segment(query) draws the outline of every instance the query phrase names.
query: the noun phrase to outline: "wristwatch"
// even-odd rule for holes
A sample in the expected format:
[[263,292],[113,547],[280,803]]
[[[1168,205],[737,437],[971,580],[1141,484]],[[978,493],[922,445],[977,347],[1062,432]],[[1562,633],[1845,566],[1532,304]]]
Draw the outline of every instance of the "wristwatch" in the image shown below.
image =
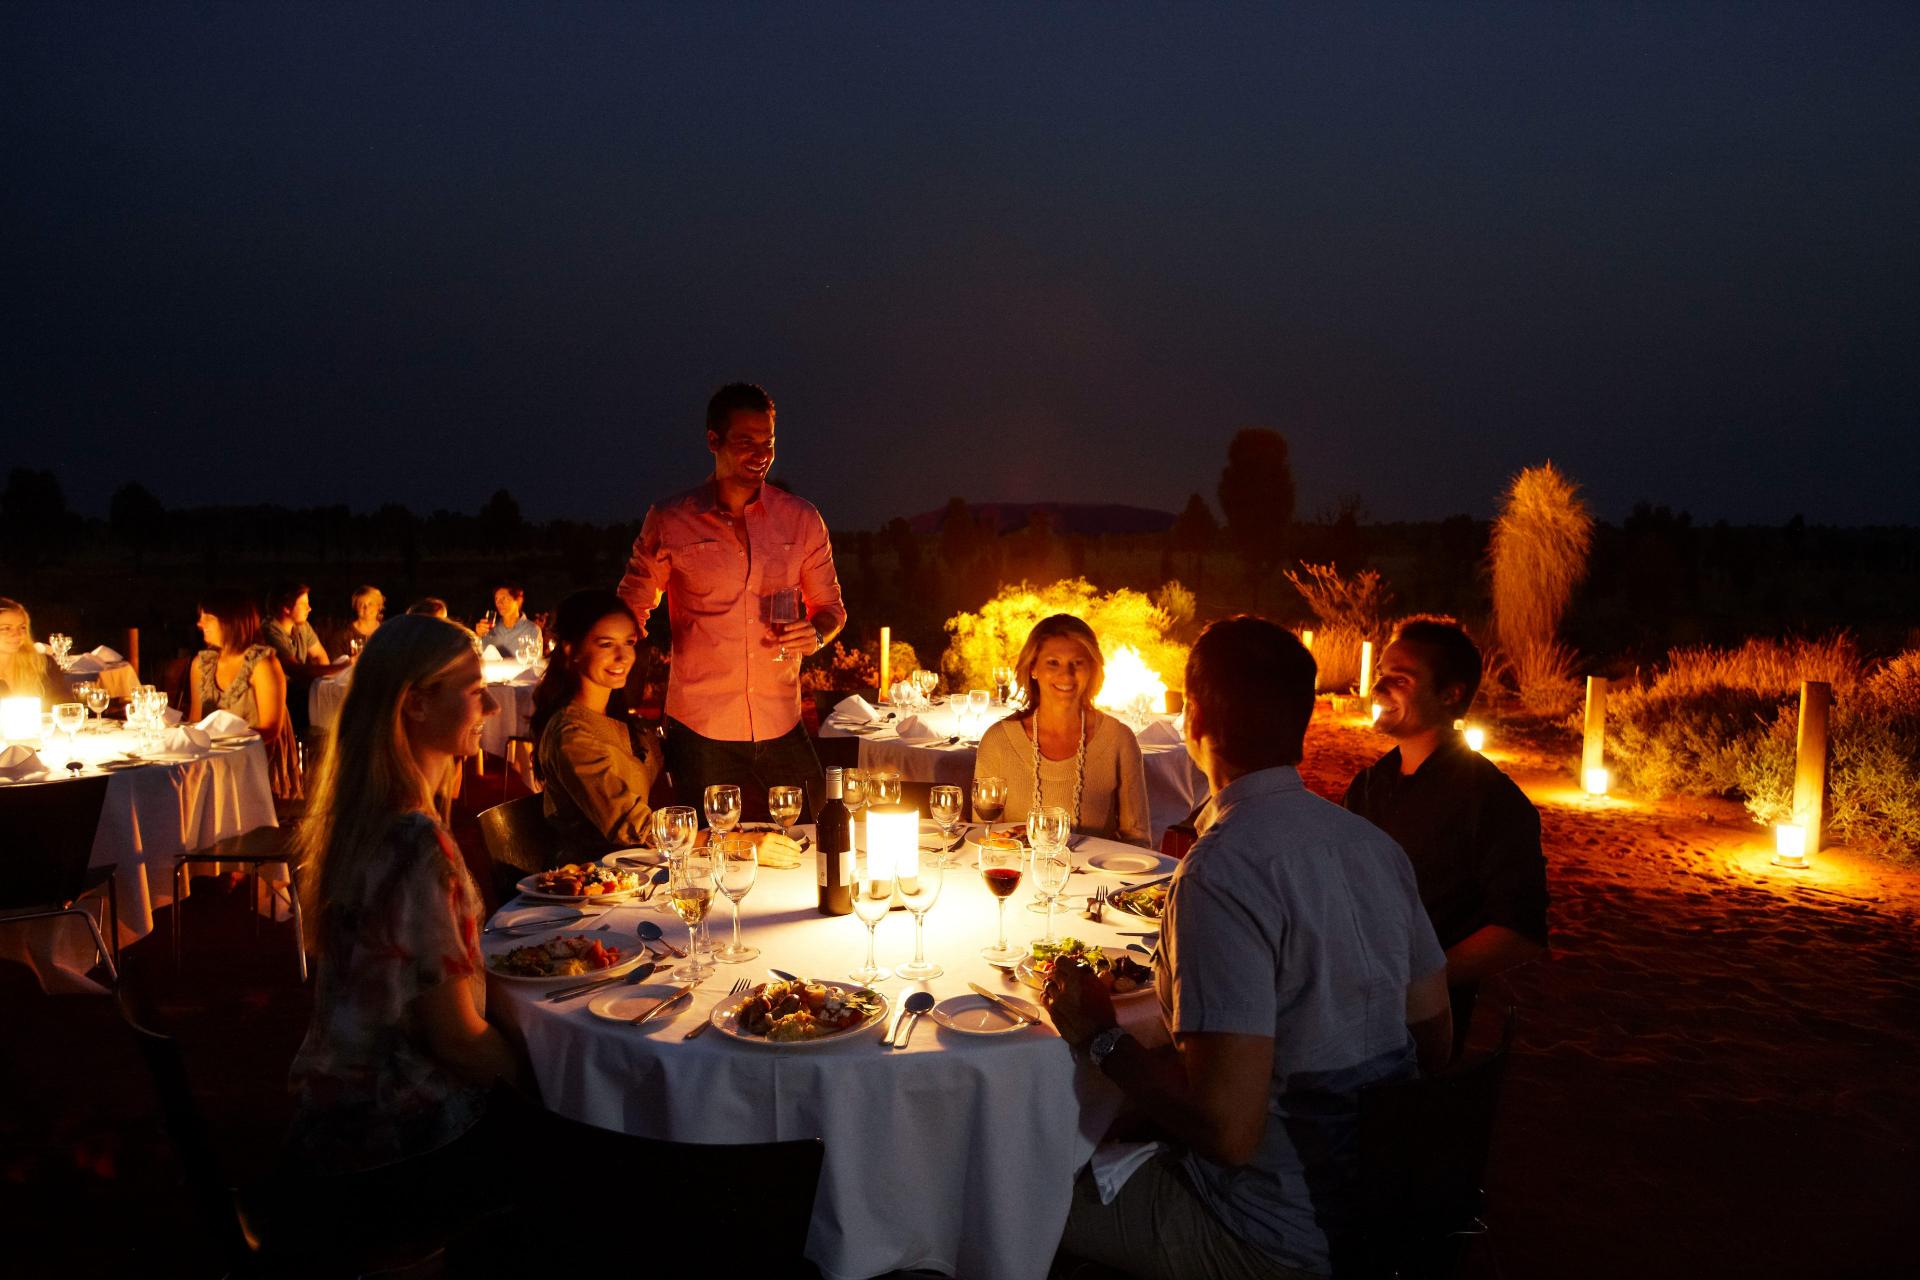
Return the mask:
[[1105,1029],[1096,1034],[1088,1044],[1087,1054],[1089,1062],[1097,1068],[1101,1067],[1123,1039],[1130,1039],[1130,1033],[1121,1027],[1116,1025]]

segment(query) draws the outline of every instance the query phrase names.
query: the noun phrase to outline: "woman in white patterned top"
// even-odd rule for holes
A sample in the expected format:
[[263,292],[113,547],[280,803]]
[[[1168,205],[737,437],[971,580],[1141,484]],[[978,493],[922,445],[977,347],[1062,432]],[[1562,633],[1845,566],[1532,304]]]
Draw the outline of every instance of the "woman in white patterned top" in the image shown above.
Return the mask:
[[279,799],[299,799],[303,794],[296,737],[288,715],[286,674],[271,646],[263,642],[259,612],[247,597],[235,591],[210,592],[199,606],[198,625],[208,646],[193,662],[187,719],[197,721],[218,708],[243,718],[266,742],[274,796]]

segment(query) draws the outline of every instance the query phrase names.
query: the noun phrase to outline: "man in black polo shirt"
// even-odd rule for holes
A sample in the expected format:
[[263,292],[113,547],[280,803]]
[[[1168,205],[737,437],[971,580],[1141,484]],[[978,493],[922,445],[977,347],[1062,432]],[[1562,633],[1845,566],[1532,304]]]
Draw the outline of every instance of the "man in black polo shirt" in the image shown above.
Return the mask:
[[1547,891],[1538,812],[1514,782],[1471,748],[1453,726],[1471,704],[1481,678],[1481,655],[1465,631],[1449,621],[1417,618],[1402,624],[1384,652],[1371,700],[1380,709],[1376,727],[1399,744],[1349,783],[1344,806],[1375,824],[1399,843],[1414,866],[1419,892],[1446,956],[1457,1048],[1463,1044],[1480,981],[1543,955],[1547,946]]

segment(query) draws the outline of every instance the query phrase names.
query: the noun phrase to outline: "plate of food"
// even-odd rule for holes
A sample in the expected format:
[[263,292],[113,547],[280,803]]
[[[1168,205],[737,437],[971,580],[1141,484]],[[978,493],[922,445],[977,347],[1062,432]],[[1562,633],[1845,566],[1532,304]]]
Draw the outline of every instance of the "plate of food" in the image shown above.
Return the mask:
[[516,886],[521,895],[532,899],[576,903],[595,900],[609,900],[632,896],[646,883],[646,877],[634,871],[604,865],[570,863],[557,868],[532,874],[521,879]]
[[1169,881],[1163,880],[1158,882],[1112,893],[1106,898],[1106,905],[1154,925],[1160,924],[1164,916]]
[[[1021,1032],[1034,1025],[1046,1026],[1044,1012],[1035,1004],[1014,996],[1001,996],[1005,1006],[977,994],[969,993],[946,998],[934,1006],[929,1015],[940,1025],[959,1033],[970,1035],[1001,1035]],[[1025,1016],[1028,1021],[1020,1021],[1007,1011],[1006,1006],[1011,1006]]]
[[760,1045],[808,1047],[856,1036],[884,1020],[889,1003],[881,993],[849,983],[805,980],[764,982],[739,998],[723,1000],[714,1010],[710,1020],[717,1030],[735,1040]]
[[1014,975],[1024,984],[1037,990],[1043,988],[1054,964],[1062,958],[1078,959],[1090,966],[1117,1001],[1151,994],[1155,988],[1152,969],[1125,952],[1109,953],[1100,947],[1069,937],[1056,942],[1036,941],[1015,966]]
[[511,981],[537,982],[565,978],[612,977],[629,970],[648,954],[644,947],[637,947],[631,956],[594,935],[575,934],[561,936],[487,955],[487,969],[490,974]]

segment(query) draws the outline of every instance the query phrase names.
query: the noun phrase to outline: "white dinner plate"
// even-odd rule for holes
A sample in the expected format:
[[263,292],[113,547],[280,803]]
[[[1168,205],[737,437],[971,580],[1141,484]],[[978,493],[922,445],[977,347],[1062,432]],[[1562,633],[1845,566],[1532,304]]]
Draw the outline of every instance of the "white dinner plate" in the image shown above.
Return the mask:
[[[619,963],[604,969],[588,971],[583,973],[546,976],[531,976],[503,973],[494,968],[493,960],[520,946],[556,941],[557,938],[539,938],[537,943],[524,941],[487,954],[486,970],[489,976],[503,981],[532,984],[555,983],[580,983],[624,974],[651,955],[648,950],[639,940],[634,940],[629,954],[625,954]],[[610,935],[603,935],[597,939],[606,944]],[[588,934],[573,934],[568,936],[593,938]],[[628,947],[622,946],[621,951],[629,952]]]
[[[742,998],[723,998],[714,1009],[710,1019],[715,1029],[732,1039],[762,1047],[783,1048],[809,1048],[838,1042],[858,1036],[884,1021],[889,1005],[885,995],[875,991],[879,1007],[866,1020],[850,1028],[811,1040],[799,1041],[773,1041],[764,1036],[748,1033],[737,1027],[737,1010]],[[861,990],[855,983],[822,981],[819,985],[846,991]]]
[[1086,860],[1088,866],[1102,872],[1124,875],[1156,875],[1172,871],[1175,866],[1174,860],[1149,851],[1136,849],[1103,849],[1089,855]]
[[601,865],[617,870],[631,870],[638,867],[652,868],[661,865],[665,860],[664,856],[659,850],[648,847],[635,847],[612,852],[602,857],[599,861]]
[[[1024,955],[1016,962],[1013,972],[1016,979],[1029,988],[1040,989],[1044,984],[1037,973],[1031,967],[1031,955]],[[1127,992],[1111,992],[1111,999],[1117,1002],[1127,1001],[1153,994],[1154,988],[1151,983]],[[1117,946],[1110,949],[1117,954],[1126,948]],[[1135,952],[1132,957],[1137,961],[1141,959]]]
[[640,891],[639,887],[607,893],[588,895],[564,895],[540,891],[537,887],[537,873],[522,878],[515,887],[523,897],[534,900],[578,905],[601,902],[613,903],[626,901],[632,898]]
[[[590,1013],[606,1020],[628,1023],[662,1000],[670,997],[682,989],[683,985],[662,981],[627,985],[618,985],[594,996],[587,1006]],[[647,1028],[669,1025],[686,1009],[671,1011],[646,1024]],[[692,1007],[690,998],[686,1007]]]
[[1002,1007],[977,994],[969,993],[948,998],[935,1005],[930,1014],[937,1023],[958,1033],[972,1035],[1003,1035],[1022,1031],[1033,1025],[1046,1026],[1043,1010],[1032,1003],[1014,996],[1001,996],[1006,1003],[1018,1009],[1032,1021],[1019,1023]]

